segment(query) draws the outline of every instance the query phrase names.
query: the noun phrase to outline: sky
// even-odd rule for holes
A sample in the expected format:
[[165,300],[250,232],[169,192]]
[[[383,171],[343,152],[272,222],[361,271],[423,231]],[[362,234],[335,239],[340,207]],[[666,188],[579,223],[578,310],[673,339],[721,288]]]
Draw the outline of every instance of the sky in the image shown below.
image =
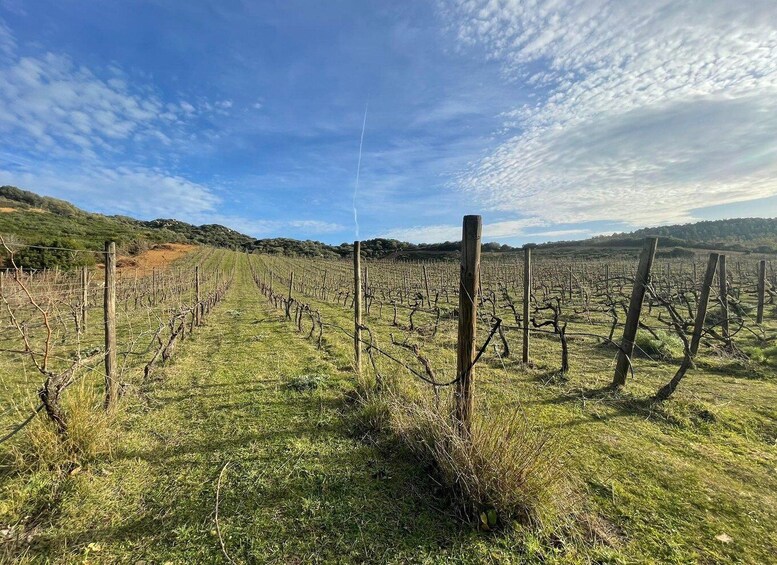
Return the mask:
[[255,237],[290,237],[334,243],[385,236],[418,243],[460,239],[462,215],[482,214],[484,240],[514,244],[580,238],[650,226],[730,217],[777,216],[777,6],[774,0],[453,0],[449,1],[295,0],[146,1],[0,0],[0,182],[68,200],[87,210],[147,219],[172,217],[197,224],[220,223]]

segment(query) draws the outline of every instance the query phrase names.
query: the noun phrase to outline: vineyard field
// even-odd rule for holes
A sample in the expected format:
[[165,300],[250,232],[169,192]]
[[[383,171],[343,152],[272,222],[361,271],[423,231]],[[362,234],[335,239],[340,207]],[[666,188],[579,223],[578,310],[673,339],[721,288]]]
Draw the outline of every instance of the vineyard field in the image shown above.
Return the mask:
[[[103,269],[89,270],[87,328],[80,327],[83,290],[79,272],[5,273],[0,432],[11,430],[38,406],[44,376],[23,343],[27,334],[31,351],[46,351],[47,333],[38,306],[50,314],[49,372],[60,375],[82,357],[61,402],[77,452],[52,462],[62,451],[45,410],[0,447],[0,559],[18,562],[337,562],[626,562],[643,561],[768,562],[776,552],[777,384],[775,278],[766,262],[763,322],[757,323],[759,258],[730,254],[723,272],[718,261],[698,353],[684,378],[665,401],[655,397],[682,364],[708,262],[706,257],[654,260],[625,386],[612,386],[637,265],[636,260],[532,258],[526,363],[524,359],[524,256],[488,257],[480,264],[477,303],[476,361],[472,367],[472,437],[488,437],[488,430],[523,430],[498,449],[519,451],[534,440],[553,466],[554,500],[510,506],[486,485],[475,504],[449,485],[440,462],[418,445],[419,418],[449,413],[457,390],[457,336],[459,328],[459,263],[362,260],[356,287],[353,261],[267,256],[201,247],[151,272],[121,267],[116,285],[116,328],[120,395],[116,408],[104,417]],[[360,287],[361,325],[354,326],[355,289]],[[197,312],[196,276],[203,310]],[[165,360],[160,357],[168,342],[174,344]],[[489,528],[489,510],[498,516]]]

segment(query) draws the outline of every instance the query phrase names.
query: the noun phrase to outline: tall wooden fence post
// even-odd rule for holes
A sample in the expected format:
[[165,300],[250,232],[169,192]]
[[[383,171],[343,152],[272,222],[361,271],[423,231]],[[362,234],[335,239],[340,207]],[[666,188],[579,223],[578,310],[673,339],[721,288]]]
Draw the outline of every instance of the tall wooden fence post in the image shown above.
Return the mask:
[[524,246],[524,265],[523,288],[523,330],[522,359],[523,363],[529,363],[530,335],[530,306],[532,287],[531,247]]
[[758,302],[757,307],[757,317],[756,322],[759,324],[763,323],[765,296],[766,262],[764,259],[759,261],[757,291],[757,298]]
[[114,242],[105,242],[105,277],[104,300],[104,326],[105,348],[105,409],[109,410],[114,407],[118,396],[117,353],[116,330],[116,317],[115,313],[116,303],[116,288],[115,284],[116,270],[116,250]]
[[288,290],[288,297],[286,303],[286,317],[291,320],[291,306],[293,297],[294,275],[293,270],[290,274]]
[[84,334],[87,330],[88,304],[88,270],[86,266],[83,266],[81,270],[81,290],[82,294],[81,299],[81,322],[79,327],[80,333]]
[[201,308],[200,304],[201,300],[200,283],[200,279],[199,266],[195,266],[195,309],[194,313],[195,317],[195,326],[199,326],[201,323]]
[[634,344],[638,328],[641,311],[647,284],[649,284],[652,265],[654,260],[658,242],[657,237],[650,237],[645,239],[635,279],[621,343],[621,348],[618,354],[615,372],[612,385],[621,386],[625,384],[634,348]]
[[362,364],[361,332],[362,322],[361,313],[362,305],[362,294],[360,254],[361,252],[360,241],[354,241],[354,253],[353,257],[354,265],[354,338],[355,364],[357,375],[361,376]]
[[686,373],[693,366],[693,360],[697,353],[705,321],[711,287],[713,282],[718,263],[719,257],[718,253],[710,253],[706,272],[699,298],[691,342],[681,365],[672,379],[658,391],[655,398],[659,400],[665,400],[672,394]]
[[422,269],[423,273],[425,288],[427,304],[430,309],[432,307],[430,297],[429,285],[428,276],[427,272],[426,265],[422,265]]
[[731,347],[731,342],[729,326],[728,288],[727,277],[726,255],[719,255],[718,267],[719,297],[723,314],[721,324],[721,330],[723,339],[727,347]]
[[463,218],[459,298],[457,356],[457,379],[455,393],[455,418],[460,434],[466,437],[470,435],[473,405],[472,366],[475,353],[476,322],[477,316],[477,291],[479,283],[482,220],[480,215],[468,215]]
[[718,263],[723,256],[716,253],[710,253],[706,272],[697,307],[697,314],[695,320],[694,330],[690,346],[690,352],[693,357],[697,354],[705,320],[711,288]]

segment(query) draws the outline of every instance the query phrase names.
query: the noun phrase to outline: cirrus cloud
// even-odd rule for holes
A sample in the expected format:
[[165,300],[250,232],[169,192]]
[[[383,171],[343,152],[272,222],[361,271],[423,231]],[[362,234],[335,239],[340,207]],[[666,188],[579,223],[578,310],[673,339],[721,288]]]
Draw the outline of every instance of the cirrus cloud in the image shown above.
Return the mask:
[[638,225],[690,220],[692,209],[777,195],[777,13],[772,0],[757,0],[744,4],[734,0],[642,1],[632,0],[539,0],[534,2],[461,0],[440,5],[462,49],[481,49],[487,58],[500,62],[506,77],[531,89],[536,102],[504,113],[505,131],[512,135],[458,178],[456,186],[477,196],[492,209],[517,212],[552,223],[615,219]]

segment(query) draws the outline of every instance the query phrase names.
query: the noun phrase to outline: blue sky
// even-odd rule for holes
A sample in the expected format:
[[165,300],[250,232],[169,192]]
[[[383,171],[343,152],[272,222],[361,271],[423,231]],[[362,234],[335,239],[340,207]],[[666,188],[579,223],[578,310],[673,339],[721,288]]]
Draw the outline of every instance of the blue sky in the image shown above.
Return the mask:
[[257,237],[298,237],[337,243],[355,239],[352,204],[362,123],[368,105],[357,206],[361,238],[385,236],[419,242],[458,239],[462,214],[482,213],[485,239],[513,243],[579,238],[651,225],[728,217],[777,215],[777,11],[772,0],[653,0],[582,0],[391,2],[230,1],[62,2],[0,0],[0,182],[69,200],[86,209],[145,218],[174,217],[195,223],[221,223]]

